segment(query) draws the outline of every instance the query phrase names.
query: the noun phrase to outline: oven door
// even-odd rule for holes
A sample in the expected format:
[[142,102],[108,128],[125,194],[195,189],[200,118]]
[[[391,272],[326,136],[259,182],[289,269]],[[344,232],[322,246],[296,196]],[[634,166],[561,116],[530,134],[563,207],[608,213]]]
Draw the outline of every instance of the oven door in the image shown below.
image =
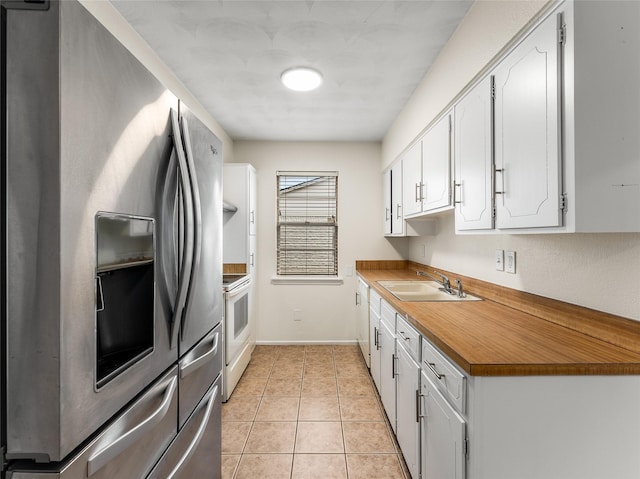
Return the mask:
[[249,313],[249,296],[251,289],[251,278],[247,282],[225,293],[225,362],[228,366],[243,349],[244,345],[248,343],[250,336]]

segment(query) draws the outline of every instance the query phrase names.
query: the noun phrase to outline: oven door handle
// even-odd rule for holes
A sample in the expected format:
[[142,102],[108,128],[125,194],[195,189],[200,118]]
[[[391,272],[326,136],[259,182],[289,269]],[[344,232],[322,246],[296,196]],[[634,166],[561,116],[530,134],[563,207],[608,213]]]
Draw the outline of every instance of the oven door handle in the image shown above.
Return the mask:
[[161,404],[144,420],[114,440],[91,456],[87,462],[87,468],[88,476],[91,476],[135,443],[144,437],[163,420],[167,413],[174,397],[177,386],[178,378],[173,376],[170,382],[164,390]]
[[181,184],[185,223],[185,233],[184,246],[180,263],[180,268],[177,297],[172,320],[171,348],[176,347],[184,310],[186,304],[189,285],[191,278],[194,246],[193,215],[193,197],[191,191],[191,185],[189,179],[189,172],[183,146],[178,117],[176,111],[172,109],[171,114],[174,145],[177,154],[178,160],[180,184]]
[[252,281],[250,280],[238,287],[228,291],[225,294],[227,299],[232,299],[243,294],[251,287]]
[[211,347],[204,353],[180,366],[180,378],[183,379],[213,359],[217,353],[220,333],[221,332],[217,331],[212,334],[211,343]]

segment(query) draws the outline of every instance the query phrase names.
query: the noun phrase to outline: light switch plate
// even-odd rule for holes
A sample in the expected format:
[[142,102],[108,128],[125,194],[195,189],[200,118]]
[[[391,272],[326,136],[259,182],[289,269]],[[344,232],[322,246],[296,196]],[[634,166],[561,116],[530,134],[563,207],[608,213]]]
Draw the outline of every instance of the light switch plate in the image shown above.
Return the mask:
[[498,271],[504,271],[504,250],[495,250],[495,269]]
[[516,252],[512,251],[507,251],[506,253],[505,264],[505,269],[507,273],[510,273],[515,274],[516,270]]

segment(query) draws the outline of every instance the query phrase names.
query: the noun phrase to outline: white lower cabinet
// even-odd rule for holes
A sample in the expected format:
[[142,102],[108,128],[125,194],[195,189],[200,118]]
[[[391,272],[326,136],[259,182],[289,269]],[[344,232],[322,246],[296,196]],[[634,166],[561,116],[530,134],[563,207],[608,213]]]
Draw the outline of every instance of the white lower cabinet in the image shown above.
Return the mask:
[[355,300],[356,306],[356,316],[357,340],[367,367],[370,367],[370,346],[369,339],[370,335],[369,331],[370,327],[369,322],[369,287],[367,283],[360,278],[358,278],[358,283]]
[[396,433],[396,354],[395,350],[396,346],[395,335],[395,312],[383,299],[381,309],[380,336],[379,335],[380,355],[380,383],[379,392],[382,403],[394,433]]
[[461,479],[465,478],[466,462],[465,454],[466,434],[466,423],[463,417],[455,411],[451,405],[438,390],[424,372],[421,375],[421,397],[422,401],[420,414],[421,418],[421,447],[422,479]]
[[396,401],[397,415],[396,419],[397,427],[396,434],[397,440],[412,478],[416,479],[420,478],[420,433],[419,410],[420,378],[420,366],[411,356],[401,343],[402,339],[398,336],[397,343],[397,358]]
[[369,308],[371,316],[371,373],[412,479],[640,479],[640,442],[639,423],[640,375],[604,376],[470,376],[418,331],[371,288]]
[[370,373],[377,389],[380,390],[380,367],[381,363],[380,358],[380,305],[381,297],[372,289],[370,289],[369,304],[370,350]]

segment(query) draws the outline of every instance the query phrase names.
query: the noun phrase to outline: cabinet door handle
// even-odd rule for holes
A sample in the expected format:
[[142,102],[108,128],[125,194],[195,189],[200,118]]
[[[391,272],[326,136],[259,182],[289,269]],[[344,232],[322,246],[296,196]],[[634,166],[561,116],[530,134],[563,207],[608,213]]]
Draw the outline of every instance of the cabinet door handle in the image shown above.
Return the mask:
[[[462,204],[462,183],[455,183],[454,181],[453,196],[453,204]],[[459,188],[460,192],[459,199],[455,199],[457,198],[456,193],[456,188]]]
[[390,208],[385,208],[385,221],[389,221],[390,219]]
[[420,200],[421,202],[425,201],[426,198],[427,186],[425,183],[421,183],[420,196]]
[[250,222],[251,224],[255,224],[255,214],[254,210],[251,210],[250,213]]
[[397,219],[401,219],[401,204],[397,204],[397,213],[396,215]]
[[359,299],[359,292],[356,292],[355,295],[355,302],[356,306],[360,304]]
[[395,379],[396,375],[396,357],[393,353],[391,357],[392,359],[392,379]]
[[435,363],[430,363],[426,361],[423,361],[433,373],[437,378],[439,380],[446,376],[445,375],[438,372],[435,367]]
[[[495,194],[497,195],[501,195],[505,194],[504,188],[504,184],[505,168],[497,169],[497,168],[494,170],[496,174],[500,173],[501,177],[502,191],[497,191],[497,189],[496,188]],[[497,188],[497,179],[495,182]]]
[[251,267],[255,266],[255,255],[256,254],[252,253],[250,255],[250,265]]
[[378,347],[378,336],[377,327],[374,326],[374,344],[376,347],[376,349],[380,349]]
[[410,341],[411,339],[411,337],[405,335],[404,331],[400,331],[399,334],[401,338],[405,341]]
[[421,396],[420,391],[418,388],[416,391],[416,422],[418,422],[419,423],[422,416],[420,413],[420,406],[421,400],[420,402]]
[[415,188],[415,200],[417,203],[421,201],[421,183],[416,183]]
[[380,331],[381,330],[377,329],[376,334],[377,346],[377,350],[380,350],[381,347],[380,342]]

